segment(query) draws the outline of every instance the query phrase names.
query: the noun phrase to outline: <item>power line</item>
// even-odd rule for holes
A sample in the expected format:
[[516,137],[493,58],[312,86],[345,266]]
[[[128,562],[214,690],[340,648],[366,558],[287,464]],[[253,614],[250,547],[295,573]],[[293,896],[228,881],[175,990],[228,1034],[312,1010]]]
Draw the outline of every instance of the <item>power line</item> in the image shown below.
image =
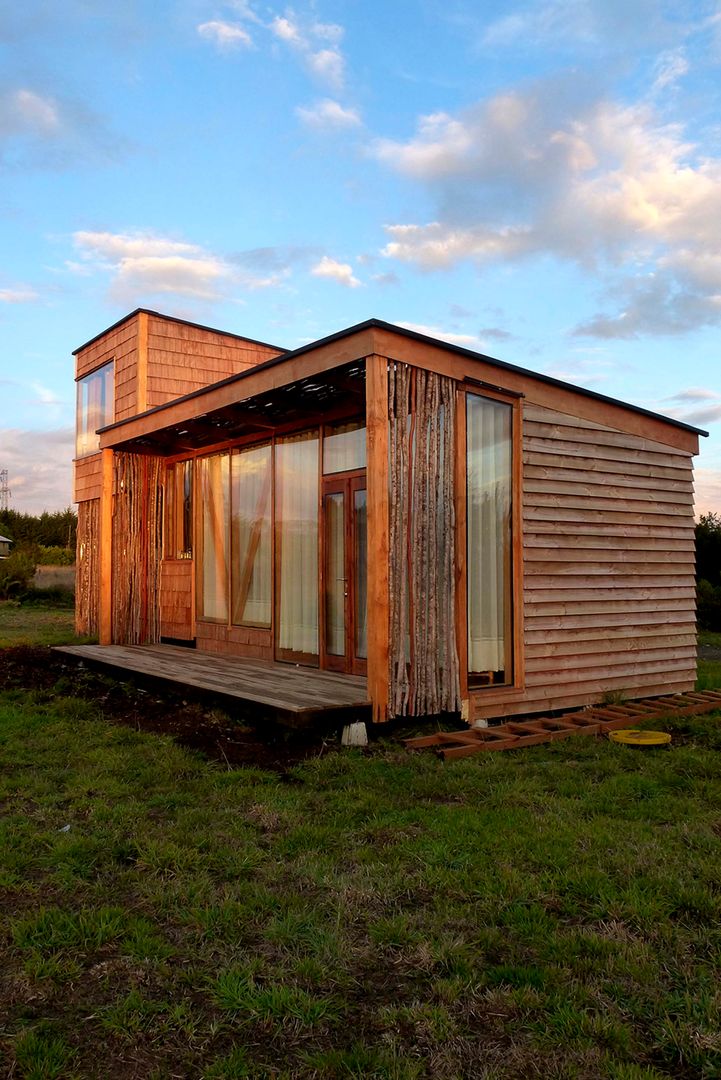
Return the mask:
[[8,483],[8,470],[3,468],[0,472],[0,511],[5,511],[9,509],[9,507],[11,492]]

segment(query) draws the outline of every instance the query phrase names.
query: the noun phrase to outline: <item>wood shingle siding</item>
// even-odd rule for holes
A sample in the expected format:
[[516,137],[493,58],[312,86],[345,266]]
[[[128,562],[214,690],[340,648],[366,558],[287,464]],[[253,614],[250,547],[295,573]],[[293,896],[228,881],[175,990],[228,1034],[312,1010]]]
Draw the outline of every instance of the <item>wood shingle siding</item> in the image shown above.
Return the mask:
[[696,657],[692,456],[686,452],[527,402],[524,411],[523,466],[523,536],[525,689],[504,696],[492,691],[472,695],[471,714],[474,719],[517,713],[520,698],[527,713],[597,702],[609,690],[631,697],[689,690],[694,686]]
[[275,348],[219,332],[148,314],[148,351],[147,408],[152,408],[238,373],[278,355],[280,351]]

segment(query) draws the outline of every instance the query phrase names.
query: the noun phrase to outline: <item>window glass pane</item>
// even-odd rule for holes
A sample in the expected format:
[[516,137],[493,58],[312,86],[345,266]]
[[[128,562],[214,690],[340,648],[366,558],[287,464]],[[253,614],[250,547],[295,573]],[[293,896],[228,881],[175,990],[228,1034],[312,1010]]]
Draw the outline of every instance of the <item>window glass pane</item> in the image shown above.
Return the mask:
[[277,555],[277,586],[279,592],[278,649],[314,656],[318,653],[318,432],[309,432],[281,440],[276,444],[276,534],[280,540]]
[[201,534],[200,539],[202,547],[198,570],[200,593],[199,613],[201,617],[223,620],[228,619],[228,544],[229,522],[229,458],[226,453],[202,459],[199,463],[199,476],[202,513]]
[[326,428],[323,443],[323,472],[328,474],[364,468],[366,467],[366,429],[362,420]]
[[76,446],[77,457],[97,451],[99,447],[99,439],[96,430],[114,421],[114,364],[111,362],[77,381]]
[[234,624],[250,624],[269,627],[271,623],[272,550],[271,545],[271,447],[267,445],[243,450],[233,455],[231,461],[232,509],[232,620]]
[[511,587],[511,426],[512,406],[472,394],[467,394],[467,517],[468,669],[486,683],[502,683],[510,681]]
[[164,496],[164,558],[169,559],[192,558],[192,461],[188,460],[167,466]]
[[354,492],[355,546],[355,657],[363,659],[367,658],[367,535],[366,490],[358,490]]
[[342,493],[332,493],[325,496],[326,556],[326,648],[329,655],[341,656],[345,655],[345,596],[346,591],[345,568],[345,522],[344,497]]

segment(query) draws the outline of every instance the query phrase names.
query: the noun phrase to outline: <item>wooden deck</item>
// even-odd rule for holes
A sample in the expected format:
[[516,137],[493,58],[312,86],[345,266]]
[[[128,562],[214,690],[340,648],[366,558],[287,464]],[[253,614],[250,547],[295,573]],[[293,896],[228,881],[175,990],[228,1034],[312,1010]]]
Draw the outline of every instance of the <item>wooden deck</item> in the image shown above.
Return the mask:
[[57,651],[94,663],[183,686],[221,695],[275,712],[306,718],[335,715],[361,720],[370,717],[370,705],[365,678],[278,663],[215,655],[193,649],[167,645],[143,646],[118,646],[79,645],[57,647]]

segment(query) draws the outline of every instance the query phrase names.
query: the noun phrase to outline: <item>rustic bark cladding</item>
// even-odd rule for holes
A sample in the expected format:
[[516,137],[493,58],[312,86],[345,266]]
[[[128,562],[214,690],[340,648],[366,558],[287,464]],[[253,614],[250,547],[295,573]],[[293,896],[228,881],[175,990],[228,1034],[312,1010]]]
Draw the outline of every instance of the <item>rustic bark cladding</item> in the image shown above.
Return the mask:
[[96,498],[80,502],[78,506],[76,596],[75,626],[77,634],[92,635],[98,633],[99,565],[99,514],[100,500]]
[[390,689],[390,716],[435,714],[460,710],[459,666],[455,630],[455,585],[454,574],[455,524],[454,496],[455,384],[450,378],[394,362],[389,365],[390,542],[389,565],[390,639],[389,663]]
[[114,642],[126,644],[152,644],[160,641],[160,609],[159,602],[160,568],[162,553],[162,484],[164,464],[162,458],[120,452],[114,455],[114,492],[112,555],[112,609],[113,613],[112,636]]

